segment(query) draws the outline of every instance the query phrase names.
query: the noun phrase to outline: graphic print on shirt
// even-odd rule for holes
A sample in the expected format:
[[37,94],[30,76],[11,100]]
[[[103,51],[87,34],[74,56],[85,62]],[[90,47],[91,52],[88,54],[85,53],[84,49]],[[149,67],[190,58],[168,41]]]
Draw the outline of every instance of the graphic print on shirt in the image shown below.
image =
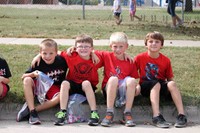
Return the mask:
[[118,77],[118,79],[121,72],[120,67],[118,66],[116,67],[115,68],[115,73],[110,72],[110,77],[113,76]]
[[6,70],[4,69],[0,69],[0,76],[2,76],[6,75]]
[[146,76],[142,78],[145,80],[150,80],[148,81],[152,80],[156,80],[157,78],[159,68],[158,67],[156,64],[148,63],[147,63],[145,67],[145,69],[146,75],[145,73]]
[[51,78],[56,82],[56,81],[59,82],[59,78],[58,77],[64,73],[64,71],[59,69],[58,70],[54,70],[54,71],[47,72],[47,76]]
[[85,63],[80,63],[75,66],[74,67],[74,77],[78,78],[80,80],[84,80],[92,78],[89,76],[93,75],[91,74],[92,72],[92,68],[89,64]]

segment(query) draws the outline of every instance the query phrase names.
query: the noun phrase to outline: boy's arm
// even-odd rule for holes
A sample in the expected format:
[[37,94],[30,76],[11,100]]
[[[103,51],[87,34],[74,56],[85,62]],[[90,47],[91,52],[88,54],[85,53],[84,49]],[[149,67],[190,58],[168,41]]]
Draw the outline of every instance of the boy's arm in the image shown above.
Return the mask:
[[5,83],[3,84],[8,84],[10,82],[9,78],[6,78],[2,76],[0,76],[0,82]]
[[136,11],[136,0],[133,0],[134,7],[134,11]]
[[39,66],[39,64],[41,60],[41,55],[39,54],[37,55],[33,58],[33,59],[31,63],[31,67],[34,68],[37,66]]
[[125,60],[131,62],[129,63],[133,63],[133,58],[130,57],[132,56],[128,55],[130,54],[124,53],[124,56]]
[[32,77],[30,78],[38,77],[39,73],[38,75],[38,70],[34,71],[30,73],[27,73],[23,74],[21,78],[22,78],[22,80],[26,77]]
[[94,64],[98,64],[100,61],[99,57],[95,54],[94,50],[92,50],[91,55],[92,60]]

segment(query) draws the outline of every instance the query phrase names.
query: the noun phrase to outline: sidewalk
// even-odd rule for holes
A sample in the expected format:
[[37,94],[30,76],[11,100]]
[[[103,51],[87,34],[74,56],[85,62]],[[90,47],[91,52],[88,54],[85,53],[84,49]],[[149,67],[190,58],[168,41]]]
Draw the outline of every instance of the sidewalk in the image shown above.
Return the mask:
[[[42,40],[46,39],[44,38],[0,38],[0,44],[13,44],[20,45],[20,44],[35,45],[40,44]],[[164,45],[164,46],[168,46],[185,47],[200,47],[200,41],[181,40],[165,40]],[[75,42],[74,39],[54,39],[58,44],[63,45],[74,45]],[[129,45],[134,46],[144,46],[144,40],[135,40],[129,39]],[[101,40],[94,40],[94,46],[104,46],[108,45],[109,40],[103,39]]]

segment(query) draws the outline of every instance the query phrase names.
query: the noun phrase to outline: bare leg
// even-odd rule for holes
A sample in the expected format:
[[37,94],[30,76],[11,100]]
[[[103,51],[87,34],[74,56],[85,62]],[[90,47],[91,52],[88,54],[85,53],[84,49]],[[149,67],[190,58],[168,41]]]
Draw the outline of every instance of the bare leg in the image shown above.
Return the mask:
[[170,91],[172,98],[177,108],[179,114],[184,114],[184,110],[183,106],[182,99],[179,89],[177,87],[175,82],[174,81],[170,81],[167,85],[168,86],[168,90]]
[[24,78],[23,82],[24,88],[23,86],[25,98],[30,111],[35,109],[34,102],[34,91],[33,93],[34,89],[33,88],[35,87],[33,79],[31,77],[28,77]]
[[107,83],[106,89],[107,95],[107,108],[113,108],[114,106],[115,99],[116,97],[117,91],[118,87],[117,89],[118,83],[118,78],[116,77],[110,77]]
[[159,108],[160,94],[160,87],[161,89],[160,83],[157,83],[152,89],[150,93],[150,99],[152,107],[153,115],[153,117],[155,117],[159,115],[160,113]]
[[133,103],[135,95],[136,89],[135,91],[136,87],[136,83],[134,78],[131,78],[127,79],[126,85],[127,84],[126,99],[126,104],[125,109],[131,110]]
[[60,109],[64,109],[64,111],[67,107],[68,102],[69,98],[70,83],[67,81],[63,81],[61,85],[60,96]]
[[91,83],[88,81],[84,81],[82,84],[82,88],[86,95],[87,99],[88,102],[91,109],[92,110],[96,110],[96,101],[93,89],[92,88]]

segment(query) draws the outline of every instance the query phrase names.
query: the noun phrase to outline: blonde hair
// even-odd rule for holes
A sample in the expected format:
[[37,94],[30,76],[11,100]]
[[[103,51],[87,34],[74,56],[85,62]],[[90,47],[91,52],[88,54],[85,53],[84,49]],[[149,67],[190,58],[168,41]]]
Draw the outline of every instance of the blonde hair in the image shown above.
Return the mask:
[[58,48],[57,44],[54,40],[50,39],[46,39],[44,40],[43,40],[39,46],[40,48],[40,52],[44,46],[47,47],[54,47],[57,52]]
[[90,36],[86,34],[82,34],[82,35],[77,36],[75,40],[75,46],[77,46],[77,43],[83,42],[81,43],[87,43],[91,44],[91,47],[93,47],[93,40],[91,36],[90,38]]
[[155,32],[148,33],[145,38],[144,43],[145,41],[145,46],[147,46],[147,42],[150,38],[158,40],[162,41],[161,42],[162,47],[164,44],[164,38],[162,34],[160,32],[154,31]]
[[109,44],[112,45],[114,43],[121,43],[129,45],[128,44],[128,39],[127,35],[123,32],[116,32],[112,33],[110,37]]

